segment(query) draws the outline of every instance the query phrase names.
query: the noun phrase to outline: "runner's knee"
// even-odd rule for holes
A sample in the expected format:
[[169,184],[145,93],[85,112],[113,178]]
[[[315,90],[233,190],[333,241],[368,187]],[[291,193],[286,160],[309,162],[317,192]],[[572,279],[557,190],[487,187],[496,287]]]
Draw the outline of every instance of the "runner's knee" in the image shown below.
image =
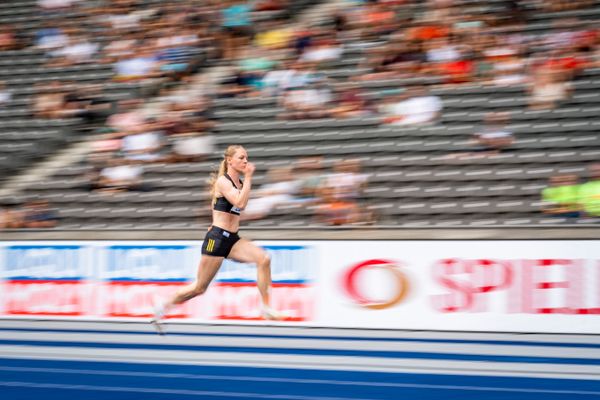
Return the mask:
[[270,267],[271,262],[271,258],[269,254],[265,252],[259,258],[257,265],[264,267]]

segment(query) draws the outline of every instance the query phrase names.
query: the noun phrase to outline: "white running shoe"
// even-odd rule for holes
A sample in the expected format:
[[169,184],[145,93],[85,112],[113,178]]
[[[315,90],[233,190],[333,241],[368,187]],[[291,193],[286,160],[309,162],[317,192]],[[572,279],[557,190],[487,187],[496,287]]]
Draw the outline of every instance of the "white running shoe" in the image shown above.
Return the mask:
[[154,327],[159,335],[163,335],[166,333],[165,330],[163,320],[165,316],[164,308],[161,304],[154,301],[154,315],[150,322]]
[[164,324],[161,319],[159,319],[155,317],[149,322],[152,324],[159,335],[165,335],[166,331],[165,332]]
[[263,319],[270,320],[280,321],[286,318],[286,315],[269,307],[263,307],[262,312]]

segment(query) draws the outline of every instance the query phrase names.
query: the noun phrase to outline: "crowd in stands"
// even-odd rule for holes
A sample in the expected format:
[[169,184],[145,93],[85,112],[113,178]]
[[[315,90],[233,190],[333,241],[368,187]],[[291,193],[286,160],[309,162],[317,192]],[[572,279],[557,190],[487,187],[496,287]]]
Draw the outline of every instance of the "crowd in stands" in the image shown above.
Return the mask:
[[[128,190],[152,190],[142,179],[146,163],[202,161],[215,152],[211,101],[215,98],[276,97],[282,111],[277,117],[284,120],[297,119],[380,117],[381,124],[411,126],[436,123],[443,112],[443,100],[423,84],[372,93],[360,87],[360,83],[382,80],[441,77],[440,86],[471,84],[525,87],[530,109],[553,109],[572,95],[572,82],[584,68],[600,67],[600,33],[597,22],[568,18],[556,20],[554,30],[539,34],[521,29],[532,13],[584,8],[593,5],[593,1],[525,0],[503,1],[504,10],[485,14],[452,0],[350,0],[320,24],[290,24],[287,0],[242,1],[232,0],[157,2],[143,8],[134,0],[79,1],[75,0],[39,0],[39,7],[50,16],[29,43],[12,26],[0,26],[0,51],[31,46],[46,51],[49,67],[64,67],[95,63],[112,65],[118,82],[156,82],[153,101],[137,98],[114,103],[106,99],[102,86],[60,81],[40,83],[32,108],[37,118],[79,118],[103,125],[103,136],[93,143],[94,151],[88,156],[90,190],[108,194]],[[327,175],[317,159],[300,161],[296,167],[268,171],[271,182],[263,187],[247,208],[247,219],[260,219],[277,205],[302,202],[314,208],[316,221],[336,225],[374,220],[357,200],[367,180],[354,161],[344,161]],[[467,153],[492,154],[509,150],[516,137],[510,129],[510,113],[494,112],[486,116],[479,131],[473,133],[473,147]],[[165,82],[186,82],[189,76],[199,71],[207,60],[231,68],[213,91],[178,97],[165,89]],[[329,67],[341,59],[345,46],[359,48],[366,56],[358,69],[368,72],[350,76],[347,80],[333,79],[326,74]],[[572,177],[554,177],[549,188],[568,200],[569,213],[576,203],[586,214],[590,214],[588,197],[566,195],[575,185]],[[12,97],[0,82],[0,106]],[[259,12],[275,12],[275,17],[260,19]],[[67,18],[73,12],[83,12],[84,18]],[[590,184],[584,192],[600,191]],[[555,195],[543,194],[548,201]]]
[[368,211],[361,199],[363,191],[367,184],[368,175],[361,173],[359,161],[354,159],[345,159],[334,164],[330,172],[323,168],[323,157],[304,157],[297,160],[295,166],[274,168],[268,172],[269,183],[263,185],[256,191],[250,200],[242,217],[248,220],[254,220],[267,217],[275,207],[282,206],[299,205],[314,210],[314,222],[326,225],[336,226],[350,224],[372,224],[376,217]]
[[[426,86],[414,85],[380,92],[375,96],[361,89],[357,83],[376,80],[427,78],[433,76],[441,77],[441,86],[472,84],[503,87],[514,86],[525,88],[529,110],[546,110],[555,108],[568,100],[573,92],[572,83],[585,68],[600,67],[600,33],[597,20],[583,20],[569,17],[554,20],[552,29],[542,33],[530,32],[522,28],[535,13],[580,9],[593,5],[591,1],[505,1],[503,12],[485,13],[466,11],[463,3],[450,0],[429,0],[418,16],[408,11],[413,1],[347,1],[349,7],[338,10],[327,23],[316,26],[289,27],[276,21],[264,26],[266,30],[257,34],[240,56],[232,73],[222,81],[220,97],[277,96],[283,112],[278,117],[283,119],[380,117],[382,124],[411,126],[435,123],[443,113],[443,100],[430,93]],[[472,148],[457,156],[478,157],[509,151],[516,138],[510,126],[511,116],[509,112],[498,111],[487,114],[480,129],[473,133]],[[367,73],[350,76],[346,82],[327,78],[327,67],[341,58],[344,46],[359,46],[366,56],[359,68],[367,68]],[[600,216],[590,205],[600,196],[598,186],[588,182],[582,195],[576,195],[577,216]],[[545,191],[543,199],[550,199]]]
[[[347,83],[327,79],[326,71],[330,63],[340,59],[344,46],[360,47],[366,55],[360,68],[367,68],[368,72],[349,77],[350,81],[415,78],[433,76],[441,77],[443,85],[471,83],[496,86],[526,86],[529,99],[529,107],[533,109],[551,109],[568,99],[572,93],[571,82],[585,68],[600,65],[599,31],[595,22],[568,18],[555,21],[555,29],[543,34],[531,33],[521,29],[529,13],[560,7],[556,1],[537,2],[538,10],[524,7],[536,2],[506,1],[504,12],[486,13],[466,12],[462,3],[449,0],[431,0],[427,2],[408,1],[348,1],[348,7],[340,10],[325,24],[292,28],[283,21],[271,21],[267,24],[257,24],[255,36],[233,61],[235,68],[223,81],[219,96],[223,97],[279,96],[283,119],[310,118],[341,118],[381,113],[383,123],[412,125],[433,122],[443,109],[440,99],[417,90],[401,87],[381,99],[375,99],[354,87],[350,95],[336,87]],[[416,3],[425,3],[422,14],[415,15],[406,11]],[[414,103],[426,109],[423,115],[409,115]],[[590,3],[585,1],[572,4],[569,8],[585,7]]]

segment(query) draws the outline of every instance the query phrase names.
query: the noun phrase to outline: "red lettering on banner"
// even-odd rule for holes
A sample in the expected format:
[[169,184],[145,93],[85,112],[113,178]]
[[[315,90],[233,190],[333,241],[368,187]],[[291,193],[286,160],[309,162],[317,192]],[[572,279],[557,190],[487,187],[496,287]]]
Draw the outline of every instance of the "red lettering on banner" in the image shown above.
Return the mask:
[[[451,290],[449,294],[433,296],[434,305],[438,310],[446,312],[471,311],[486,311],[485,298],[476,295],[505,288],[512,283],[512,270],[507,262],[483,259],[478,260],[444,259],[434,265],[434,279],[443,286]],[[458,279],[455,275],[464,275],[467,279]]]
[[[487,295],[495,292],[504,295],[507,312],[539,314],[598,314],[600,309],[600,260],[595,260],[593,265],[586,265],[584,260],[568,259],[479,260],[443,259],[433,265],[432,272],[434,281],[447,290],[446,293],[431,295],[433,307],[442,312],[474,312],[489,311]],[[585,307],[592,303],[595,307]]]
[[[550,289],[556,289],[560,288],[564,289],[569,288],[569,281],[548,281],[545,275],[543,278],[535,279],[534,287],[536,296],[535,297],[535,312],[547,314],[556,313],[564,314],[565,313],[571,313],[568,307],[550,307],[549,293],[545,290]],[[570,267],[572,264],[572,260],[562,260],[544,259],[538,261],[537,275],[545,274],[547,275],[552,266],[561,266]],[[563,301],[566,303],[566,292]]]
[[445,259],[437,262],[434,266],[434,280],[444,287],[450,290],[450,293],[433,296],[434,307],[443,312],[452,312],[465,311],[470,309],[473,303],[473,288],[466,282],[458,280],[452,278],[453,275],[461,274],[465,273],[461,260],[457,259]]
[[533,268],[535,264],[535,260],[523,260],[521,268],[522,273],[521,288],[521,306],[520,313],[534,313],[533,298]]
[[[185,283],[159,282],[113,282],[104,285],[105,315],[116,317],[150,317],[153,312],[153,307],[154,299],[161,300],[168,298]],[[174,311],[167,316],[170,318],[184,318],[190,316],[189,311],[186,307],[177,307]]]
[[[220,283],[211,288],[214,293],[211,298],[218,319],[237,320],[256,320],[261,319],[261,301],[259,293],[254,283]],[[287,321],[304,321],[313,319],[314,313],[314,292],[311,286],[295,284],[274,284],[271,293],[271,305],[274,309],[284,312]]]
[[83,297],[86,293],[82,289],[82,284],[78,281],[8,281],[3,284],[4,289],[5,313],[15,315],[36,315],[75,316],[84,315],[86,311],[83,308]]
[[583,293],[585,292],[584,279],[584,268],[582,260],[571,260],[572,262],[571,266],[566,269],[566,280],[570,283],[567,289],[566,300],[567,307],[575,311],[573,313],[579,313],[576,311],[584,306],[584,302]]

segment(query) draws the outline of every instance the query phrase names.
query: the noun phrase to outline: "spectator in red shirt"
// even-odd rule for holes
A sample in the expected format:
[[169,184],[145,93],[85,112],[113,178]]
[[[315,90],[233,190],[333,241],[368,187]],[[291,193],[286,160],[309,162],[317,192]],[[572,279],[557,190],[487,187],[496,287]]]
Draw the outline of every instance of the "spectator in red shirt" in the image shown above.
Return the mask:
[[17,41],[15,33],[13,28],[9,26],[0,26],[0,51],[14,50],[17,46]]

